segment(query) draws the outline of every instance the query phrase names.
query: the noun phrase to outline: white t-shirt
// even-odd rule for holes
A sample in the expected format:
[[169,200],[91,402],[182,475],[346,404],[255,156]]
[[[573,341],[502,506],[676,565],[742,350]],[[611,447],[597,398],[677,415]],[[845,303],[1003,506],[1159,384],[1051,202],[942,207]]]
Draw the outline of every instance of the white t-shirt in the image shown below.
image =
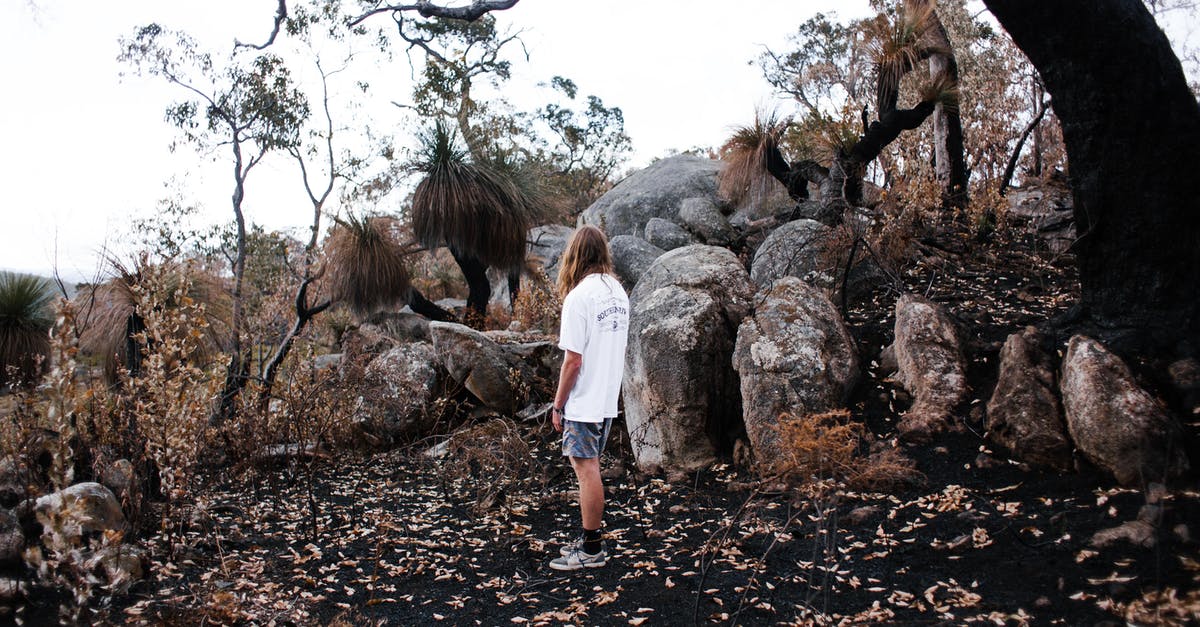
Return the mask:
[[582,354],[582,366],[564,408],[564,414],[567,419],[580,422],[598,422],[617,416],[617,402],[623,374],[629,323],[629,300],[618,280],[614,276],[596,273],[586,276],[564,299],[558,347]]

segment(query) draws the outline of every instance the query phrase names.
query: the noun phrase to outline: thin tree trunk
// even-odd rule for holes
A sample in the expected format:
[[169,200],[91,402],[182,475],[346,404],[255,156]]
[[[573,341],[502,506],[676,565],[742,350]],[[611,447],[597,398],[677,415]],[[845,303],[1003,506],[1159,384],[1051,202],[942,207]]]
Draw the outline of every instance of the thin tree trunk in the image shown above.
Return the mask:
[[1039,71],[1061,124],[1070,164],[1075,219],[1080,238],[1075,246],[1081,285],[1080,311],[1110,343],[1118,340],[1128,351],[1141,352],[1164,346],[1183,354],[1200,352],[1200,271],[1200,192],[1196,183],[1200,165],[1200,109],[1166,36],[1140,0],[984,0],[986,4]]
[[[938,102],[933,113],[935,160],[935,175],[941,186],[943,203],[945,207],[964,208],[968,203],[968,172],[965,158],[964,135],[960,116],[957,109],[950,109]],[[944,75],[959,83],[959,71],[948,34],[936,12],[932,16],[933,23],[927,35],[937,47],[945,51],[931,54],[929,62],[931,80]]]
[[1048,106],[1047,101],[1042,101],[1039,106],[1035,116],[1022,132],[1006,165],[1006,167],[1001,179],[999,190],[1001,196],[1005,195],[1015,171],[1024,143],[1041,122]]

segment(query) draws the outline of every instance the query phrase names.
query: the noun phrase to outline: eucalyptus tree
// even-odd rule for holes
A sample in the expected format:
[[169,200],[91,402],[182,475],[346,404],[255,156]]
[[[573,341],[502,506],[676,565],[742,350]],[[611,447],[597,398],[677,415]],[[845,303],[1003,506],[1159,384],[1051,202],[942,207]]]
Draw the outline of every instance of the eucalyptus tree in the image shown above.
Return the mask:
[[1075,219],[1080,236],[1074,247],[1080,275],[1081,299],[1065,326],[1091,331],[1129,351],[1191,355],[1200,353],[1200,252],[1200,197],[1193,182],[1200,166],[1200,107],[1167,37],[1143,3],[1136,0],[1061,0],[1053,3],[1030,0],[984,0],[988,8],[1038,70],[1061,124],[1070,165]]

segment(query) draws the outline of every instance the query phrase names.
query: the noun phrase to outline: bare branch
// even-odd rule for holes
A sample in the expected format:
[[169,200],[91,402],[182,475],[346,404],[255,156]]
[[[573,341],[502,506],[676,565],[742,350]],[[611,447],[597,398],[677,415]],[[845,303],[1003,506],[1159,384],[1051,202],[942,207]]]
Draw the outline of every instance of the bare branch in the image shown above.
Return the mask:
[[506,10],[516,5],[519,0],[474,0],[469,6],[455,7],[440,6],[426,0],[419,0],[413,4],[382,6],[367,12],[349,22],[349,26],[354,27],[374,15],[387,12],[400,13],[408,11],[415,11],[423,17],[428,18],[435,17],[462,20],[472,22],[492,11]]
[[255,49],[261,51],[272,45],[275,41],[280,31],[282,23],[287,17],[288,12],[286,5],[286,0],[279,0],[276,14],[274,18],[274,26],[269,38],[264,44],[260,45],[250,44],[244,43],[235,39],[234,46],[235,50],[242,47]]

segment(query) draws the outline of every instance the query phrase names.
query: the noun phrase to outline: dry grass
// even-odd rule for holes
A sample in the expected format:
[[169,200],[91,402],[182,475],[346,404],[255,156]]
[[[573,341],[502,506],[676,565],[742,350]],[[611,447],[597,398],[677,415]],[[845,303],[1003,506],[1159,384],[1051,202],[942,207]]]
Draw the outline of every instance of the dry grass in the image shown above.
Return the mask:
[[443,463],[443,472],[446,477],[474,487],[477,507],[483,511],[502,504],[507,493],[523,493],[530,489],[536,475],[540,476],[537,460],[518,423],[506,418],[493,418],[487,421],[460,431],[451,436]]
[[456,145],[456,135],[439,120],[433,128],[421,136],[422,152],[411,168],[425,174],[414,193],[412,207],[413,230],[419,242],[432,249],[442,244],[477,258],[485,265],[507,270],[520,267],[524,264],[527,234],[536,212],[536,195],[530,187],[522,185],[510,172],[503,172],[491,164],[469,162],[466,153]]
[[803,416],[781,415],[777,428],[780,440],[780,456],[770,460],[759,460],[759,471],[763,476],[777,478],[793,486],[800,486],[832,479],[841,482],[854,489],[885,491],[920,481],[922,476],[916,470],[913,462],[897,449],[872,441],[872,436],[863,424],[853,421],[845,409]]
[[733,134],[719,150],[724,164],[718,176],[718,194],[733,205],[739,207],[761,202],[772,194],[779,184],[767,170],[767,162],[770,154],[779,150],[780,139],[788,126],[787,120],[780,120],[774,112],[766,113],[757,111],[753,125],[736,128]]
[[347,304],[355,314],[364,317],[382,309],[399,305],[408,301],[411,279],[407,264],[408,249],[400,242],[395,221],[385,217],[358,217],[351,215],[344,219],[335,219],[336,225],[326,245],[327,264],[325,277],[331,299]]

